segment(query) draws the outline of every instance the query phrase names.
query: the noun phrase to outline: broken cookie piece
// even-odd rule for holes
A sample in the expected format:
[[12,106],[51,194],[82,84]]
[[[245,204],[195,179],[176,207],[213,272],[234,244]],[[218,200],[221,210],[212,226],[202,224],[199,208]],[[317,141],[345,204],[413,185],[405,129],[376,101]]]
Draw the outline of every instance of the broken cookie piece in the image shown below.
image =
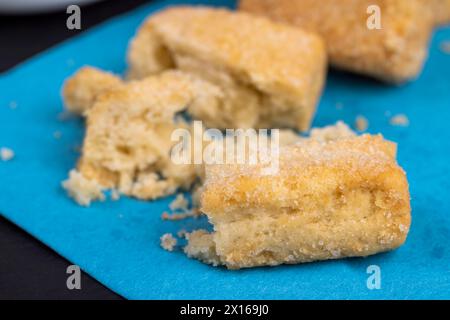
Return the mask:
[[215,228],[211,234],[201,230],[188,235],[189,244],[184,248],[187,255],[214,265],[224,265],[230,269],[289,264],[357,256],[366,256],[396,248],[404,243],[410,226],[410,197],[405,173],[396,162],[396,145],[378,136],[365,135],[325,140],[309,139],[281,149],[279,156],[279,172],[269,175],[258,165],[214,165],[206,167],[206,177],[201,198],[201,208]]
[[[240,0],[240,10],[269,17],[276,21],[289,23],[307,30],[319,33],[325,39],[331,64],[338,68],[372,76],[388,82],[401,83],[414,78],[420,73],[428,53],[428,44],[435,21],[431,8],[444,9],[444,0],[350,0]],[[436,2],[436,6],[430,2]]]
[[203,7],[175,7],[158,13],[147,20],[131,43],[128,56],[130,69],[129,78],[138,79],[169,69],[178,69],[196,76],[220,88],[222,94],[192,104],[188,110],[194,118],[203,120],[208,128],[257,128],[288,127],[306,131],[309,127],[324,83],[326,67],[326,56],[324,44],[318,36],[304,31],[244,13],[237,13],[226,10]]
[[[204,94],[208,94],[211,88],[208,84],[177,71],[169,71],[156,76],[150,77],[140,81],[133,81],[102,93],[97,96],[92,107],[87,110],[87,130],[82,149],[82,156],[77,167],[79,174],[86,180],[95,182],[104,189],[115,189],[123,194],[143,199],[153,199],[174,193],[179,188],[189,188],[196,178],[194,166],[187,164],[174,164],[170,158],[171,147],[177,142],[170,139],[174,130],[180,128],[190,129],[188,125],[182,118],[175,116]],[[74,187],[70,195],[83,194],[84,184],[77,184],[74,188],[81,189],[73,193]],[[79,197],[74,197],[80,204],[90,204]]]

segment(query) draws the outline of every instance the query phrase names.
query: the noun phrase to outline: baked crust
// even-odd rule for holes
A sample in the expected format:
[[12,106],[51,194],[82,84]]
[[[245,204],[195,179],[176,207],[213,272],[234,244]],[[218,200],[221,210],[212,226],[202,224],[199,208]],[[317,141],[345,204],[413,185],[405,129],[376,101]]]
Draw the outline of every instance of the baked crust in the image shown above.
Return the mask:
[[[206,167],[206,179],[201,198],[201,208],[214,226],[214,232],[208,235],[203,232],[190,235],[190,244],[184,249],[189,255],[211,263],[224,265],[231,269],[270,265],[298,263],[355,256],[366,256],[399,247],[405,241],[410,225],[410,199],[405,172],[398,165],[395,160],[396,144],[384,140],[381,136],[364,135],[335,140],[321,141],[310,139],[282,149],[280,156],[280,168],[277,174],[267,174],[260,165],[210,166]],[[214,253],[205,257],[205,252]],[[201,241],[196,240],[201,236]]]
[[326,54],[322,40],[313,34],[244,13],[237,13],[222,9],[215,9],[204,7],[174,7],[149,17],[130,44],[129,54],[130,78],[139,78],[170,68],[176,68],[195,75],[220,87],[223,93],[222,98],[215,97],[206,103],[193,105],[190,110],[194,117],[202,119],[208,127],[227,128],[289,127],[305,130],[309,128],[324,82],[326,67]]
[[[335,67],[372,76],[389,82],[400,83],[415,78],[420,72],[428,52],[428,44],[435,20],[423,0],[316,0],[241,0],[239,6],[240,10],[269,17],[277,21],[290,23],[310,31],[315,31],[322,35],[327,45],[330,62]],[[367,8],[372,5],[378,5],[381,10],[382,30],[368,30],[367,25],[368,15]]]

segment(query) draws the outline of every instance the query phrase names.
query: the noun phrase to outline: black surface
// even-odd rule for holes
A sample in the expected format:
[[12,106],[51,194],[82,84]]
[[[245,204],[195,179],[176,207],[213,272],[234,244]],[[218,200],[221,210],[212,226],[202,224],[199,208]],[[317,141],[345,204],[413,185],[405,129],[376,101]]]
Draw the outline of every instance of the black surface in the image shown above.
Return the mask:
[[[0,299],[122,299],[117,295],[83,272],[81,279],[81,290],[69,290],[66,286],[67,277],[66,270],[71,263],[5,219],[0,212]],[[81,7],[81,30],[70,31],[66,27],[66,20],[68,16],[65,11],[31,16],[24,16],[0,15],[0,72],[5,71],[37,53],[54,45],[64,40],[74,36],[103,21],[118,14],[123,13],[149,1],[150,0],[104,0],[103,2]]]
[[7,70],[27,58],[57,43],[74,36],[103,21],[111,17],[135,8],[145,3],[152,2],[149,0],[103,0],[103,1],[81,7],[81,30],[68,30],[66,26],[66,20],[69,15],[64,11],[57,12],[49,14],[27,15],[19,16],[0,14],[0,72]]
[[114,293],[86,274],[82,272],[81,279],[81,289],[69,290],[66,285],[67,278],[71,275],[66,274],[66,268],[73,263],[66,260],[31,236],[3,218],[0,218],[0,299],[121,299],[121,297]]

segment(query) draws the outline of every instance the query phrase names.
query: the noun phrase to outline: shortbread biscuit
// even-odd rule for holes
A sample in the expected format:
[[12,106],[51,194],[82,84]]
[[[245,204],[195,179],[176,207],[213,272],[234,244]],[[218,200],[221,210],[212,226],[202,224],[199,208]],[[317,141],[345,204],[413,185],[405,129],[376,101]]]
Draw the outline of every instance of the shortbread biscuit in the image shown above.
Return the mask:
[[[170,157],[171,148],[177,142],[170,139],[175,129],[190,127],[181,117],[177,117],[177,113],[181,112],[203,94],[209,94],[211,87],[206,83],[178,71],[168,71],[161,74],[138,81],[133,81],[98,95],[92,107],[87,110],[87,130],[82,149],[82,155],[77,168],[84,179],[95,182],[104,189],[117,189],[121,193],[143,199],[153,199],[174,193],[178,188],[189,188],[196,177],[194,166],[187,164],[174,164]],[[89,204],[85,200],[82,204]]]
[[[390,82],[399,83],[415,78],[420,72],[428,53],[428,44],[433,26],[435,22],[423,0],[285,0],[240,0],[240,10],[266,16],[278,21],[292,24],[310,31],[315,31],[322,35],[326,42],[330,61],[332,65],[338,68],[368,75]],[[367,10],[375,5],[380,7],[381,17],[381,29],[369,29],[367,23],[373,11]]]
[[97,96],[102,93],[122,85],[124,84],[121,79],[111,73],[100,70],[96,68],[87,66],[80,69],[71,77],[65,82],[62,95],[65,107],[68,111],[77,114],[82,114],[93,105]]
[[178,7],[165,10],[149,18],[140,29],[131,43],[128,56],[130,69],[129,78],[140,78],[172,68],[187,72],[220,87],[222,94],[192,105],[189,109],[194,118],[203,120],[207,127],[222,128],[251,128],[288,127],[306,131],[309,127],[324,83],[326,67],[326,55],[323,42],[318,36],[301,30],[244,13],[237,13],[226,10],[201,7]]
[[410,224],[410,197],[405,173],[396,162],[396,145],[378,136],[363,135],[324,140],[309,139],[281,149],[279,173],[267,174],[260,165],[215,165],[206,167],[206,178],[201,197],[201,208],[215,228],[211,234],[201,229],[188,235],[189,243],[184,249],[188,255],[214,265],[224,265],[230,269],[235,269],[269,265],[290,264],[357,256],[366,256],[397,248],[405,242]]

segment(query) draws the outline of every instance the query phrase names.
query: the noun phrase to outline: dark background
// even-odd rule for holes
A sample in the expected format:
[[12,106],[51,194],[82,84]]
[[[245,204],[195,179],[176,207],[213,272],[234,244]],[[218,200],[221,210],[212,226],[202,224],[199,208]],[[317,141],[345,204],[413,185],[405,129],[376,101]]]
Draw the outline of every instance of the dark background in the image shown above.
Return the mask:
[[[0,212],[0,299],[123,299],[83,272],[81,279],[81,290],[69,290],[66,286],[67,277],[66,270],[71,263],[40,242],[5,219]],[[104,0],[104,1],[81,7],[81,30],[67,30],[66,25],[66,20],[68,16],[65,11],[47,14],[15,16],[11,15],[0,15],[0,72],[4,72],[37,53],[50,47],[68,38],[76,36],[99,23],[113,16],[126,12],[152,0]]]

